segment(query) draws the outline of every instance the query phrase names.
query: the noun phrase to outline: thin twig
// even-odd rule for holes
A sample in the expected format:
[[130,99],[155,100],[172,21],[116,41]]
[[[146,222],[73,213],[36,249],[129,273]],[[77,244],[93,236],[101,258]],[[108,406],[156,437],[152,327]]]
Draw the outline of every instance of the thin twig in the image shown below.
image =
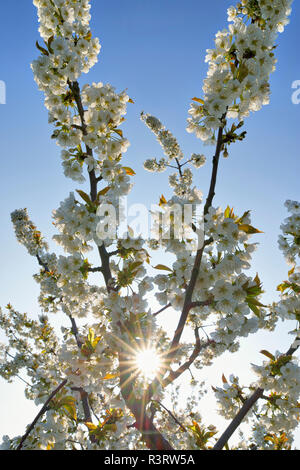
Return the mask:
[[[241,409],[229,425],[213,448],[215,450],[221,450],[235,431],[239,426],[247,414],[260,398],[265,399],[264,392],[264,388],[257,388],[253,393],[244,403]],[[294,354],[298,350],[299,346],[294,346],[296,347],[291,346],[288,351],[283,356],[290,356]]]
[[102,272],[102,267],[96,267],[94,268],[88,268],[88,272],[94,273],[98,272]]
[[167,377],[162,381],[162,386],[165,387],[171,383],[175,380],[187,370],[188,370],[200,353],[203,348],[207,347],[210,343],[210,340],[206,343],[201,344],[200,338],[199,335],[199,330],[200,329],[196,328],[194,334],[195,332],[195,337],[196,341],[194,349],[189,359],[175,371],[171,371]]
[[157,316],[164,311],[172,306],[170,302],[169,304],[168,304],[162,308],[158,311],[154,313],[153,312],[153,317]]
[[172,418],[180,427],[184,432],[187,432],[187,430],[179,421],[170,410],[165,407],[162,403],[156,400],[152,400],[152,402],[159,404]]
[[21,450],[25,441],[34,428],[36,424],[40,418],[47,410],[49,404],[52,400],[57,394],[66,384],[67,383],[67,379],[65,379],[51,394],[36,417],[32,423],[29,427],[27,431],[22,438],[16,450]]

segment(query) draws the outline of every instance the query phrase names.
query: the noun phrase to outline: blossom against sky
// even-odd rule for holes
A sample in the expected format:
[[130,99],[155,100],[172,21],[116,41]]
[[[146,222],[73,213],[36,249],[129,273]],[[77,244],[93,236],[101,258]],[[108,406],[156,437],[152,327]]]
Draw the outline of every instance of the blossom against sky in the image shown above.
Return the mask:
[[[125,159],[138,172],[131,200],[148,204],[156,202],[164,186],[168,193],[166,175],[157,175],[154,188],[152,176],[143,171],[143,162],[146,158],[158,155],[161,151],[138,118],[141,110],[158,116],[177,137],[186,153],[205,153],[208,160],[213,149],[204,147],[194,136],[186,133],[186,119],[191,97],[202,94],[202,82],[207,70],[204,60],[206,49],[211,47],[215,32],[226,24],[226,9],[232,2],[213,1],[203,7],[201,2],[155,1],[148,4],[138,1],[116,2],[112,5],[95,2],[92,9],[94,34],[100,38],[103,47],[99,62],[87,78],[88,82],[97,81],[110,82],[121,91],[126,87],[135,104],[130,107],[124,127],[131,144]],[[63,177],[60,166],[59,149],[49,138],[50,134],[41,94],[36,88],[29,65],[38,53],[34,45],[38,36],[35,10],[30,1],[20,3],[15,0],[4,5],[2,18],[6,18],[0,32],[4,39],[9,38],[9,47],[1,51],[1,78],[7,84],[7,104],[0,107],[3,175],[1,217],[2,274],[1,305],[11,302],[20,309],[37,313],[37,288],[31,276],[36,266],[14,239],[9,217],[11,210],[28,206],[33,219],[49,239],[54,232],[49,221],[51,212],[75,185]],[[297,43],[300,7],[295,1],[291,23],[281,37],[277,51],[278,67],[271,80],[272,89],[271,104],[246,122],[247,140],[232,149],[229,160],[222,161],[216,199],[217,203],[235,206],[237,213],[252,208],[255,225],[265,233],[259,237],[261,247],[256,256],[253,269],[259,272],[270,301],[277,285],[286,275],[286,267],[277,245],[279,226],[286,213],[282,203],[287,199],[297,199],[299,166],[297,135],[299,127],[299,107],[291,103],[292,82],[300,77],[299,63],[296,59],[295,47]],[[201,178],[199,185],[204,192],[207,188],[210,168],[208,164],[200,174]],[[4,386],[4,400],[8,400],[9,388]],[[21,421],[19,411],[14,418]]]

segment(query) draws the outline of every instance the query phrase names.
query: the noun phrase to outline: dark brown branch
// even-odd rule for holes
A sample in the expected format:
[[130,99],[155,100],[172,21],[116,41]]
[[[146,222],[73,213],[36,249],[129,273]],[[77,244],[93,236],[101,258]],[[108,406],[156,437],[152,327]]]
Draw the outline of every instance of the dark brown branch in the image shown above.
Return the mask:
[[83,130],[83,127],[80,125],[73,124],[71,127],[76,129]]
[[[287,356],[291,356],[298,350],[300,346],[294,346],[294,348],[291,344],[291,346],[288,351],[287,351],[285,355]],[[296,341],[300,341],[300,337],[298,337],[294,340]]]
[[[150,449],[170,450],[172,448],[168,442],[164,438],[155,427],[153,423],[145,414],[145,404],[143,400],[133,399],[132,398],[132,389],[128,395],[124,390],[124,383],[121,378],[121,390],[126,403],[126,404],[134,415],[136,420],[136,424]],[[115,290],[110,265],[110,256],[113,256],[107,252],[105,245],[100,245],[98,249],[102,265],[101,270],[105,281],[106,287],[108,292]],[[82,125],[82,130],[84,135],[87,135],[87,128],[84,116],[84,110],[80,94],[80,88],[78,82],[68,83],[73,94],[78,110]],[[101,178],[102,177],[96,177],[94,169],[89,172],[90,186],[90,192],[91,200],[95,201],[97,197],[97,185]],[[87,154],[92,156],[93,154],[92,150],[86,145]],[[120,375],[122,376],[121,370]],[[122,362],[127,362],[123,360]],[[131,398],[129,399],[130,394]]]
[[[88,393],[81,387],[71,387],[71,391],[75,391],[80,393],[80,398],[82,403],[84,414],[84,421],[87,422],[92,422],[91,412],[90,411],[90,407],[88,399]],[[97,442],[93,440],[92,442]],[[95,436],[90,436],[93,437]]]
[[175,158],[175,162],[176,160],[177,168],[181,179],[183,176],[183,175],[180,162],[179,162],[178,158]]
[[[241,409],[233,420],[222,435],[214,447],[214,450],[221,450],[235,431],[239,426],[244,418],[247,414],[260,398],[267,399],[269,398],[264,395],[264,389],[258,387],[253,393],[244,403]],[[291,346],[288,351],[283,356],[291,356],[299,349],[299,345],[295,347]]]
[[107,253],[109,257],[115,256],[119,254],[120,250],[118,249],[115,250],[111,252],[109,252]]
[[47,264],[43,262],[39,255],[37,253],[36,257],[40,266],[44,268],[45,272],[49,272],[49,268]]
[[171,303],[168,304],[162,308],[158,311],[154,313],[153,314],[154,317],[159,315],[161,313],[167,309],[171,307]]
[[27,431],[22,438],[16,450],[21,450],[25,441],[34,428],[36,424],[41,417],[47,410],[48,406],[52,400],[62,388],[66,385],[67,381],[67,379],[65,379],[51,394],[36,417],[32,423],[29,427]]
[[245,401],[242,407],[236,416],[222,435],[212,450],[222,450],[222,449],[228,441],[237,428],[238,428],[242,421],[251,409],[262,396],[263,394],[263,389],[257,388],[253,394]]
[[195,337],[196,341],[194,349],[189,359],[175,371],[171,371],[167,377],[162,381],[162,386],[165,387],[174,381],[188,369],[190,368],[190,367],[198,356],[203,348],[209,344],[205,342],[202,346],[201,343],[199,335],[199,330],[197,327],[195,330]]
[[79,333],[77,325],[75,320],[71,315],[69,316],[72,326],[71,330],[75,338],[79,349],[80,351],[83,344],[79,339]]
[[[177,327],[170,347],[169,358],[171,359],[177,350],[190,308],[190,303],[191,303],[198,276],[203,254],[205,246],[205,243],[202,248],[197,251],[190,281],[186,290],[184,304],[180,319]],[[219,127],[218,136],[215,155],[213,159],[213,166],[210,187],[204,210],[204,216],[207,215],[215,194],[215,190],[219,161],[223,144],[223,127]]]
[[194,308],[197,308],[211,305],[212,304],[212,300],[209,300],[205,301],[199,301],[191,302],[189,308],[190,310]]
[[98,272],[102,272],[102,267],[96,267],[94,268],[88,268],[88,272],[94,273]]

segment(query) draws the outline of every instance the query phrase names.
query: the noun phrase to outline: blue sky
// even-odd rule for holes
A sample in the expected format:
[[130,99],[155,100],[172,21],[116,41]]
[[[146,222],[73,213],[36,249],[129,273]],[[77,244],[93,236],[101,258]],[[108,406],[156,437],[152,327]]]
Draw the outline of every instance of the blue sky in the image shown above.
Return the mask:
[[[105,2],[94,0],[92,4],[92,32],[101,39],[102,49],[99,62],[87,76],[83,76],[82,83],[95,81],[110,82],[119,90],[126,89],[136,104],[130,105],[123,131],[132,144],[126,155],[126,165],[134,168],[137,174],[131,200],[149,205],[156,202],[162,193],[168,196],[167,174],[154,175],[143,171],[143,162],[147,157],[162,156],[160,147],[139,118],[139,112],[144,111],[156,115],[177,137],[187,157],[192,153],[205,153],[209,162],[197,175],[199,187],[205,194],[209,183],[210,165],[213,150],[185,131],[190,98],[201,95],[202,85],[207,69],[204,59],[206,49],[212,47],[214,34],[225,26],[227,21],[226,8],[235,2],[228,0],[211,0],[207,2],[192,0],[152,0],[148,2],[140,0]],[[36,298],[39,290],[32,277],[37,265],[14,239],[9,213],[16,208],[28,207],[32,218],[45,235],[51,237],[54,232],[50,218],[51,212],[77,185],[63,176],[60,163],[59,149],[50,138],[51,129],[47,122],[47,113],[43,105],[43,98],[33,79],[29,63],[39,55],[34,42],[39,39],[36,12],[31,0],[11,0],[1,5],[0,52],[1,62],[0,77],[7,85],[7,105],[0,105],[2,172],[0,194],[2,203],[0,208],[1,226],[0,236],[1,268],[0,306],[11,302],[18,310],[38,313]],[[247,140],[230,148],[230,158],[221,162],[215,202],[223,206],[232,205],[238,213],[252,208],[253,224],[265,233],[256,238],[260,243],[260,248],[254,259],[253,272],[258,271],[266,289],[266,301],[271,301],[277,285],[286,276],[287,268],[276,244],[280,224],[286,214],[283,204],[286,199],[299,199],[299,117],[300,107],[291,103],[292,82],[300,79],[300,69],[296,46],[299,42],[300,3],[295,1],[291,23],[279,38],[277,51],[278,67],[271,80],[272,96],[270,105],[246,120]],[[21,433],[25,422],[32,420],[32,409],[23,405],[21,384],[9,386],[0,381],[0,403],[7,403],[6,410],[0,409],[0,434],[7,431]],[[250,344],[246,343],[236,365],[244,357],[249,363],[249,351],[255,356],[250,362],[260,361],[259,349],[286,347],[289,339],[285,333],[291,328],[284,326],[271,338],[264,334]],[[12,413],[15,419],[7,422]],[[262,345],[259,340],[269,342]]]

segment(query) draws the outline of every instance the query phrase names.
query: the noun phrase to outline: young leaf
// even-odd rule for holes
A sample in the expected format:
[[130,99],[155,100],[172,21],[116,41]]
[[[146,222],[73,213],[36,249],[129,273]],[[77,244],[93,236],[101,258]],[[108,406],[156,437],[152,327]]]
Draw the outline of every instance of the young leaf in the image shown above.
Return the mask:
[[84,423],[88,428],[89,430],[93,431],[97,429],[97,426],[94,424],[90,422],[86,422]]
[[289,277],[294,273],[295,269],[295,266],[294,266],[288,271],[288,275]]
[[239,224],[239,229],[244,232],[248,234],[252,234],[265,233],[261,231],[248,224]]
[[168,267],[164,265],[160,264],[158,264],[158,265],[154,267],[154,269],[163,270],[171,272],[173,272],[172,269],[171,269]]
[[92,37],[92,32],[90,31],[84,38],[85,40],[90,41]]
[[118,377],[118,374],[106,374],[105,377],[102,378],[102,380],[110,380],[115,378]]
[[40,51],[41,53],[42,51],[42,54],[49,56],[49,53],[46,49],[39,45],[38,41],[36,41],[36,46]]
[[70,417],[76,421],[77,420],[76,405],[75,406],[76,401],[74,397],[72,396],[66,396],[60,401],[59,406],[65,409],[65,410]]
[[87,204],[91,205],[92,203],[92,202],[89,196],[84,191],[80,190],[76,190],[76,191]]
[[123,168],[126,172],[127,175],[131,176],[136,175],[135,171],[131,168],[129,167],[123,167]]
[[225,384],[229,383],[228,382],[224,374],[222,374],[222,382]]
[[165,204],[167,204],[167,200],[165,198],[163,194],[160,199],[159,205],[160,207],[164,205]]
[[265,350],[261,350],[260,353],[264,355],[273,361],[275,360],[275,356],[270,353],[269,351]]
[[115,133],[116,133],[121,137],[123,138],[123,131],[120,129],[114,129]]
[[97,197],[97,201],[99,201],[100,197],[105,195],[111,188],[112,187],[108,186],[102,189],[102,190],[98,192]]
[[254,279],[254,281],[259,288],[261,288],[262,284],[258,275],[258,273],[257,273]]
[[192,100],[198,102],[203,105],[204,105],[204,100],[196,97],[193,97]]

